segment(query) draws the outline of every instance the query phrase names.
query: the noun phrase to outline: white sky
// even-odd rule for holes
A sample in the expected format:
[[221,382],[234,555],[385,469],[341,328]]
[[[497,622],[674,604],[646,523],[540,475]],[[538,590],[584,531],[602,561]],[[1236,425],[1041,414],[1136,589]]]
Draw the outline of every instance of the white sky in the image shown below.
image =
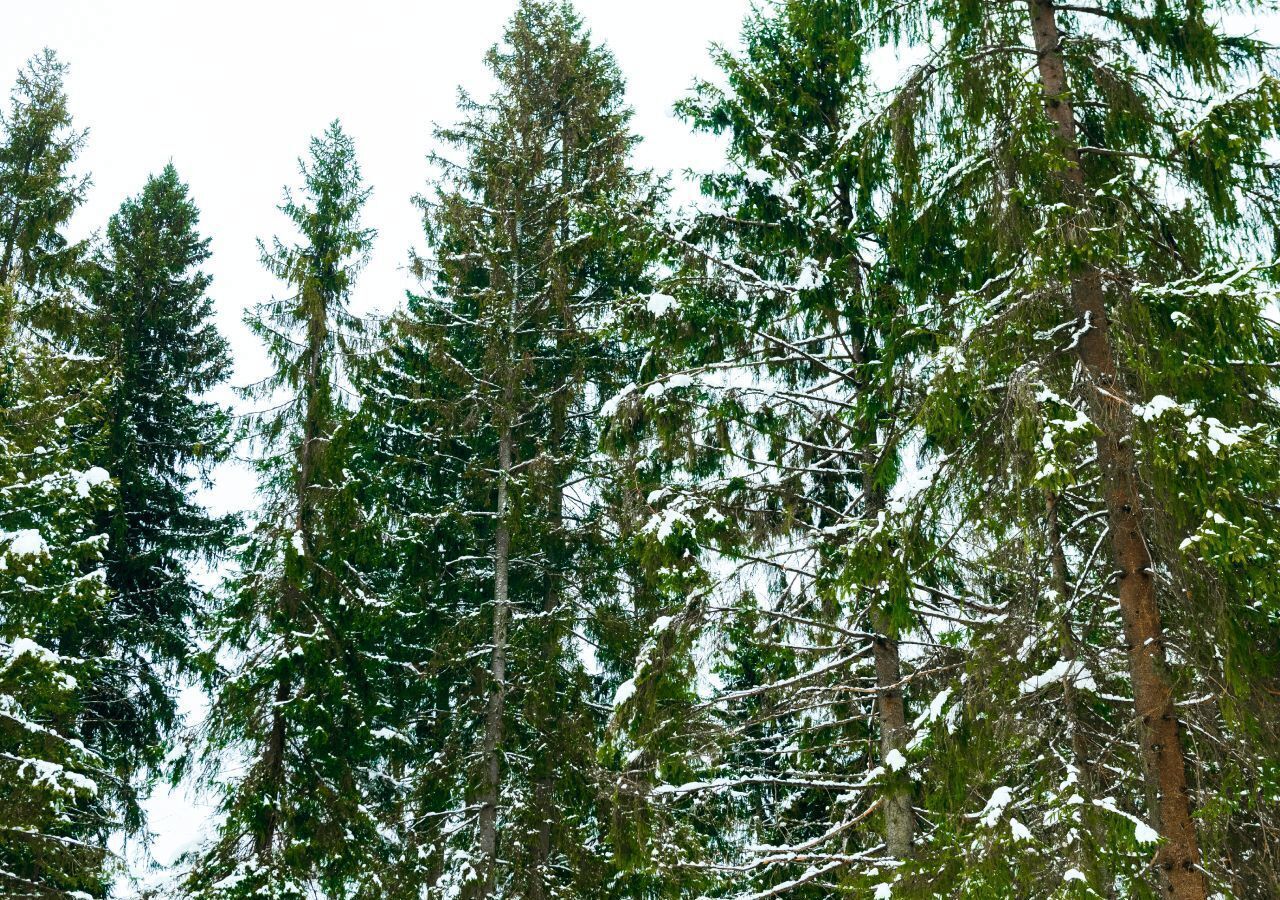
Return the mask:
[[[244,308],[271,295],[276,286],[259,265],[255,241],[284,228],[284,217],[275,210],[284,185],[297,183],[296,161],[310,138],[337,116],[354,138],[364,175],[374,192],[366,210],[366,223],[380,230],[374,254],[355,291],[356,308],[390,309],[413,283],[403,268],[411,245],[421,246],[420,222],[409,197],[425,188],[434,125],[454,122],[458,86],[483,96],[490,86],[482,60],[516,6],[515,0],[213,0],[199,4],[161,0],[41,0],[6,4],[4,29],[0,30],[0,93],[6,98],[15,72],[30,55],[49,45],[71,66],[67,87],[77,126],[91,130],[81,167],[92,174],[91,196],[73,223],[77,235],[99,230],[125,197],[138,193],[147,177],[172,160],[202,212],[201,230],[212,239],[211,272],[220,328],[234,344],[238,385],[265,375],[263,353],[239,322]],[[627,79],[636,132],[644,136],[636,161],[659,171],[715,168],[721,156],[715,141],[692,135],[670,110],[696,77],[715,73],[706,49],[711,42],[734,44],[749,0],[576,0],[593,34],[612,48]],[[206,830],[208,810],[183,791],[161,793],[151,802],[156,860],[167,865]],[[207,499],[217,509],[243,509],[252,504],[252,480],[240,469],[225,470]],[[199,707],[198,695],[187,693],[185,705]]]
[[[413,283],[404,270],[408,249],[421,243],[420,222],[409,198],[426,187],[433,126],[455,121],[458,86],[484,96],[491,86],[482,60],[516,6],[515,0],[365,0],[364,4],[344,0],[220,0],[199,4],[152,0],[43,0],[7,8],[0,38],[0,83],[6,92],[20,64],[43,46],[52,47],[71,67],[67,87],[76,124],[91,130],[81,165],[94,179],[90,197],[74,222],[78,235],[99,229],[124,198],[138,192],[147,176],[172,160],[202,212],[201,230],[212,239],[211,271],[220,327],[235,344],[238,384],[264,375],[265,359],[240,322],[243,308],[268,297],[277,286],[259,265],[255,241],[285,229],[284,217],[274,209],[284,185],[297,183],[296,159],[306,152],[309,138],[338,116],[353,137],[366,181],[374,188],[364,219],[381,232],[370,264],[355,288],[355,307],[389,309]],[[714,74],[706,48],[712,41],[734,43],[748,0],[579,0],[577,5],[594,34],[614,51],[626,76],[636,131],[646,138],[637,153],[639,164],[662,171],[714,167],[719,157],[716,141],[691,133],[670,111],[697,76]],[[247,481],[239,479],[212,499],[217,507],[243,508]]]

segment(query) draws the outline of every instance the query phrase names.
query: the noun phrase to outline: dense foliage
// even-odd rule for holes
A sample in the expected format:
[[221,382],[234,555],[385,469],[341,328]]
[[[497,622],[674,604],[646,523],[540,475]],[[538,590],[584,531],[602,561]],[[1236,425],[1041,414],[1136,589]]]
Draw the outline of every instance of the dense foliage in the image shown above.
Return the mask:
[[[0,892],[13,897],[109,897],[120,874],[114,840],[144,832],[143,798],[159,776],[195,770],[220,803],[217,820],[168,889],[195,898],[708,898],[1273,897],[1280,893],[1280,346],[1274,255],[1280,247],[1280,90],[1274,49],[1246,33],[1232,4],[1166,0],[761,0],[746,18],[739,48],[713,51],[720,74],[676,104],[689,127],[723,141],[725,166],[700,176],[701,199],[675,209],[666,180],[639,169],[619,65],[568,3],[523,0],[486,60],[491,92],[460,95],[457,123],[439,129],[420,209],[425,244],[409,257],[418,284],[385,319],[362,318],[356,280],[374,242],[354,141],[336,121],[314,140],[282,205],[289,235],[260,244],[262,263],[283,288],[245,316],[272,364],[267,379],[245,389],[240,424],[208,395],[231,374],[230,348],[216,330],[197,205],[170,164],[86,242],[71,240],[68,225],[86,193],[59,60],[46,50],[19,73],[0,139]],[[261,487],[245,522],[209,514],[194,497],[238,442]],[[198,681],[211,698],[197,747],[180,741],[177,690]]]

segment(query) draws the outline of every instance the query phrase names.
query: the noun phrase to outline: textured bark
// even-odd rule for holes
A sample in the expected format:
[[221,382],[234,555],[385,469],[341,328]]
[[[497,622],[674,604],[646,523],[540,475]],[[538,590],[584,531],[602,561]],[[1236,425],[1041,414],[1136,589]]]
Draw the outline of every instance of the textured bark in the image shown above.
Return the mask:
[[[557,682],[559,674],[561,635],[558,618],[562,597],[564,526],[564,492],[561,483],[561,467],[556,459],[551,466],[554,485],[550,493],[547,532],[549,538],[547,583],[543,606],[546,633],[543,645],[544,691],[539,717],[543,750],[535,764],[534,801],[537,829],[532,849],[534,876],[530,879],[528,897],[532,900],[542,900],[547,895],[546,882],[548,878],[552,844],[552,830],[556,818],[555,799],[555,764],[547,750],[556,719]],[[561,387],[552,401],[550,452],[557,455],[562,451],[567,415]]]
[[[1181,900],[1203,900],[1207,895],[1196,829],[1191,816],[1184,755],[1165,658],[1152,561],[1144,531],[1142,503],[1133,444],[1132,403],[1117,373],[1100,272],[1087,262],[1079,265],[1070,282],[1072,306],[1081,328],[1076,350],[1089,386],[1090,417],[1098,430],[1096,444],[1113,554],[1119,580],[1118,598],[1123,620],[1140,748],[1149,792],[1157,798],[1151,822],[1163,839],[1154,860],[1167,895]],[[1055,128],[1067,162],[1063,175],[1066,199],[1086,218],[1089,207],[1073,110],[1052,0],[1028,0],[1046,113]],[[1066,239],[1081,244],[1085,236],[1077,224]]]
[[[910,732],[907,728],[898,641],[892,637],[887,618],[883,612],[877,609],[872,612],[872,623],[877,633],[874,639],[873,652],[878,687],[877,702],[881,734],[881,752],[883,761],[894,750],[904,755]],[[887,790],[882,803],[885,819],[885,840],[889,854],[899,860],[911,857],[915,827],[909,785],[904,778],[894,777],[894,786]]]
[[[907,725],[902,671],[897,633],[884,609],[878,606],[871,606],[870,621],[875,633],[872,650],[877,682],[877,713],[880,730],[882,763],[895,751],[904,756],[910,733]],[[915,826],[910,783],[904,773],[894,773],[882,796],[885,844],[889,854],[896,859],[904,860],[912,856]],[[885,490],[875,484],[873,470],[863,472],[863,485],[868,507],[868,518],[873,520],[886,509],[887,499]],[[856,343],[850,350],[850,355],[856,364],[862,364],[865,358],[864,347]]]
[[503,428],[499,443],[499,469],[497,493],[497,520],[494,554],[494,599],[491,666],[488,704],[483,742],[484,784],[478,822],[478,842],[481,861],[479,897],[492,897],[496,895],[497,854],[497,812],[500,793],[501,755],[505,709],[507,630],[509,614],[509,571],[511,538],[508,517],[508,496],[510,475],[513,465],[513,436],[509,421]]
[[285,741],[285,719],[280,707],[290,698],[291,681],[286,677],[279,680],[277,684],[270,735],[264,763],[264,775],[268,795],[272,800],[272,804],[266,812],[262,829],[255,839],[255,854],[262,859],[269,859],[273,853],[276,834],[280,823],[279,804],[283,777]]

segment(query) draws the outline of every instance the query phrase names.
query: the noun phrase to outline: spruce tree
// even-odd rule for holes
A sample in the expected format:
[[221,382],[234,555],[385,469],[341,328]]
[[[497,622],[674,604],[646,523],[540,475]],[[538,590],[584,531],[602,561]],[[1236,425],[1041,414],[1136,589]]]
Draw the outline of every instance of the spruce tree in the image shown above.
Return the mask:
[[344,384],[364,327],[348,308],[353,282],[370,249],[375,231],[360,224],[360,213],[370,191],[362,183],[352,140],[336,121],[311,143],[309,159],[299,162],[303,185],[297,194],[287,190],[281,209],[298,232],[299,242],[262,245],[262,264],[291,288],[288,296],[258,305],[245,319],[266,345],[275,370],[247,393],[271,404],[253,419],[251,440],[264,451],[258,463],[263,505],[238,554],[239,566],[216,622],[214,659],[226,659],[232,668],[220,681],[209,724],[211,752],[243,756],[243,773],[225,785],[218,839],[199,860],[188,886],[199,897],[380,897],[383,853],[377,806],[378,739],[374,734],[381,688],[375,684],[381,656],[369,642],[379,636],[370,623],[378,608],[352,564],[352,547],[379,538],[359,529],[360,512],[344,485],[343,454],[334,451],[334,440],[351,414]]
[[[711,771],[655,793],[688,821],[734,817],[751,837],[728,848],[726,890],[788,888],[801,896],[823,896],[830,886],[868,886],[859,860],[886,857],[896,865],[913,856],[916,829],[906,696],[921,689],[920,675],[952,655],[933,640],[922,614],[921,590],[947,577],[932,530],[903,515],[904,467],[911,465],[915,367],[930,345],[919,311],[906,305],[878,247],[877,219],[858,181],[859,157],[845,139],[867,103],[866,69],[852,44],[857,9],[840,0],[798,0],[755,11],[744,25],[744,53],[718,52],[725,86],[703,84],[680,108],[696,127],[728,137],[730,171],[702,179],[710,208],[668,238],[675,267],[669,290],[636,317],[636,331],[648,334],[651,362],[639,387],[621,398],[620,408],[643,420],[681,472],[650,500],[661,509],[656,528],[685,553],[701,560],[709,580],[677,618],[676,640],[714,642],[724,650],[714,673],[719,689],[699,702],[718,753]],[[621,716],[643,734],[647,717],[624,709]],[[640,659],[644,679],[660,674],[650,659]]]
[[171,164],[112,215],[101,246],[88,263],[84,277],[89,306],[85,345],[109,365],[113,375],[105,404],[105,439],[97,462],[117,479],[116,501],[99,524],[108,537],[106,568],[111,600],[100,619],[80,638],[85,651],[116,659],[99,681],[87,727],[92,743],[115,760],[126,780],[161,761],[175,727],[175,682],[192,673],[197,639],[192,629],[205,604],[190,567],[214,561],[225,548],[230,522],[209,515],[191,496],[227,452],[228,413],[204,396],[231,373],[228,346],[214,325],[209,275],[200,267],[209,260],[209,240],[198,233],[199,212]]
[[70,170],[84,142],[85,133],[73,128],[63,83],[67,67],[48,49],[30,59],[19,74],[11,95],[10,108],[0,121],[4,136],[0,146],[0,284],[14,277],[25,287],[62,281],[71,271],[81,247],[70,243],[61,231],[83,199],[89,179]]
[[[1274,234],[1274,167],[1264,152],[1277,120],[1267,47],[1220,31],[1200,6],[1095,7],[781,2],[748,22],[746,61],[725,57],[728,85],[688,105],[699,125],[729,133],[742,174],[706,183],[726,209],[674,241],[688,261],[671,283],[678,315],[651,340],[666,361],[619,402],[694,449],[657,527],[717,568],[726,557],[786,568],[773,590],[783,598],[811,578],[827,597],[898,595],[921,703],[894,767],[920,778],[909,794],[922,811],[911,862],[888,869],[856,824],[785,790],[776,765],[827,758],[860,740],[837,713],[802,719],[787,742],[788,686],[817,709],[827,692],[857,695],[860,685],[833,667],[803,664],[833,641],[795,642],[756,602],[761,582],[749,582],[739,619],[705,628],[709,603],[699,598],[678,624],[731,650],[717,672],[731,690],[705,700],[746,701],[740,720],[725,708],[721,766],[709,777],[656,792],[688,803],[686,822],[729,811],[766,826],[763,861],[727,842],[742,857],[723,889],[760,896],[875,887],[877,895],[1042,896],[1065,894],[1205,896],[1203,865],[1216,887],[1262,897],[1275,882],[1270,857],[1243,850],[1274,827],[1262,807],[1276,776],[1264,747],[1274,739],[1274,607],[1268,586],[1274,478],[1273,340],[1267,247],[1256,236]],[[797,433],[814,457],[786,457],[792,430],[778,410],[807,396],[794,379],[809,366],[861,431],[847,442]],[[806,323],[831,285],[861,328],[875,368],[831,371],[828,347],[845,336],[837,318]],[[877,460],[856,504],[828,502],[842,446]],[[923,61],[885,93],[867,68],[876,51],[918,44]],[[834,236],[853,208],[848,276],[829,251],[814,251],[811,275],[796,236]],[[768,519],[829,504],[829,532],[806,544]],[[773,335],[751,317],[774,307],[795,330]],[[742,806],[743,786],[775,784],[772,802]],[[764,373],[726,384],[715,376],[746,361]],[[843,120],[820,113],[836,87],[846,99]],[[834,623],[783,605],[795,626]],[[738,356],[739,334],[776,345]],[[840,639],[888,630],[870,617]],[[830,779],[846,803],[867,793]],[[813,110],[819,137],[793,127]],[[652,675],[656,645],[642,655],[640,676]],[[1227,533],[1244,541],[1244,556],[1225,550]],[[900,465],[921,469],[894,489]],[[808,483],[787,504],[788,480]],[[750,561],[763,536],[772,553]],[[815,554],[787,566],[797,547]],[[815,406],[801,422],[825,421]]]
[[498,87],[485,102],[463,97],[464,121],[440,133],[461,158],[438,160],[442,173],[435,194],[421,199],[432,253],[417,262],[432,289],[392,323],[384,359],[361,390],[370,400],[390,510],[405,620],[423,623],[415,741],[422,742],[413,820],[422,824],[405,842],[421,848],[420,875],[434,895],[546,897],[604,895],[613,869],[608,849],[607,786],[600,784],[594,755],[604,724],[599,703],[613,691],[584,665],[582,643],[595,607],[614,590],[619,576],[599,559],[607,530],[591,412],[616,386],[615,359],[605,327],[614,309],[645,277],[648,250],[631,218],[650,201],[646,181],[627,162],[633,142],[617,66],[568,5],[525,1],[487,60]]
[[84,720],[92,713],[93,689],[112,660],[67,651],[68,636],[84,632],[104,613],[110,598],[102,565],[106,538],[96,528],[99,511],[110,507],[113,490],[106,472],[91,463],[105,382],[95,381],[91,363],[29,336],[9,286],[0,286],[0,890],[7,896],[106,896],[114,870],[106,844],[127,804],[112,764],[85,744]]
[[246,316],[273,363],[242,433],[261,481],[261,502],[213,609],[190,570],[220,560],[235,520],[210,516],[192,497],[229,453],[231,417],[204,397],[228,375],[229,349],[212,325],[208,246],[187,188],[170,165],[121,206],[90,253],[66,235],[89,181],[73,171],[85,138],[68,115],[64,65],[48,50],[26,64],[0,117],[0,894],[107,898],[119,871],[109,841],[143,830],[142,793],[164,765],[176,731],[175,686],[199,672],[214,695],[205,756],[224,814],[180,890],[200,898],[549,898],[1268,897],[1280,894],[1280,581],[1280,341],[1274,256],[1280,246],[1280,88],[1274,47],[1232,30],[1237,5],[1190,0],[772,0],[752,7],[739,51],[716,50],[721,75],[677,106],[695,130],[725,138],[727,170],[704,177],[699,207],[668,218],[664,187],[633,167],[631,119],[617,65],[567,2],[523,0],[487,61],[494,93],[462,101],[421,208],[428,248],[411,266],[425,287],[373,334],[352,311],[352,287],[374,239],[353,143],[336,122],[314,141],[282,206],[293,236],[261,245],[262,262],[288,289]]
[[20,71],[0,143],[0,484],[0,828],[0,890],[11,896],[106,896],[116,869],[106,844],[110,835],[133,818],[134,802],[113,761],[88,746],[85,723],[93,714],[93,696],[113,661],[103,656],[79,652],[79,639],[105,613],[110,597],[102,564],[106,544],[97,524],[115,494],[108,473],[94,463],[101,444],[102,407],[112,371],[106,361],[79,351],[71,325],[83,319],[69,282],[81,248],[68,242],[63,230],[82,198],[85,180],[70,174],[83,137],[72,129],[61,80],[66,68],[47,50]]
[[[941,864],[917,869],[919,888],[1038,895],[1060,890],[1202,898],[1212,889],[1261,897],[1277,884],[1271,859],[1241,850],[1274,827],[1263,800],[1276,775],[1261,749],[1274,739],[1275,606],[1266,561],[1274,549],[1274,367],[1275,326],[1265,313],[1271,294],[1263,234],[1274,234],[1275,169],[1266,151],[1275,134],[1277,92],[1269,47],[1225,30],[1218,9],[1199,3],[1065,5],[1030,3],[859,3],[858,53],[919,42],[924,56],[868,112],[850,138],[866,163],[859,175],[884,212],[883,247],[914,303],[927,304],[942,351],[931,364],[922,420],[947,476],[928,502],[950,510],[972,567],[966,585],[999,613],[998,624],[977,625],[958,637],[980,652],[936,745],[941,766],[971,766],[982,778],[949,777],[929,799]],[[1109,861],[1081,868],[1088,842],[1101,842]],[[968,750],[944,733],[953,726],[969,734]],[[1215,542],[1227,531],[1241,540],[1225,553]]]

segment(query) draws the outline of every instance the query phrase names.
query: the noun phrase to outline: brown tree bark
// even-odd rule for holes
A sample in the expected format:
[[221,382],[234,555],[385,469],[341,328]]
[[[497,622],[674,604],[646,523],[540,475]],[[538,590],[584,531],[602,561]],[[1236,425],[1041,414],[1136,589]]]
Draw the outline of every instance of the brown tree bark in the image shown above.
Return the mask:
[[509,420],[503,426],[499,443],[499,466],[497,494],[497,520],[494,555],[494,599],[490,685],[483,742],[484,780],[478,823],[478,841],[481,860],[480,897],[496,896],[497,852],[497,812],[500,794],[501,767],[500,762],[505,711],[507,634],[509,611],[509,569],[511,536],[508,518],[508,496],[510,475],[513,467],[513,436]]
[[282,787],[286,733],[286,722],[281,708],[289,698],[291,691],[291,681],[286,676],[277,682],[270,735],[264,765],[266,783],[275,794],[272,800],[273,804],[266,814],[262,830],[255,838],[255,855],[265,860],[273,855],[276,836],[280,823],[279,794]]
[[[1086,261],[1073,272],[1070,288],[1072,309],[1081,326],[1076,350],[1088,384],[1089,416],[1098,430],[1096,444],[1113,554],[1119,580],[1118,598],[1124,625],[1140,749],[1149,791],[1157,798],[1151,822],[1163,839],[1154,860],[1167,895],[1178,900],[1204,900],[1207,894],[1195,824],[1191,816],[1184,755],[1165,656],[1152,559],[1144,533],[1143,511],[1133,440],[1131,400],[1117,373],[1100,271]],[[1054,126],[1067,163],[1062,177],[1066,201],[1074,206],[1078,217],[1088,217],[1089,206],[1071,97],[1052,0],[1028,0],[1046,114]],[[1065,237],[1078,245],[1087,239],[1078,222]]]
[[[873,640],[873,654],[877,680],[877,704],[881,733],[881,757],[884,762],[895,751],[904,757],[909,735],[906,719],[898,641],[892,637],[888,621],[882,610],[874,609],[871,618],[876,634]],[[915,827],[909,784],[895,773],[892,777],[894,784],[884,795],[882,804],[885,820],[885,841],[889,854],[900,861],[912,856]]]
[[[897,633],[884,609],[873,604],[869,615],[874,634],[872,648],[877,687],[877,715],[880,728],[881,760],[886,766],[892,752],[904,756],[910,733],[907,725],[902,671]],[[890,855],[903,861],[912,855],[915,830],[910,783],[903,774],[892,773],[882,798],[885,844]],[[886,508],[885,490],[875,487],[872,472],[864,472],[864,490],[868,500],[868,516],[873,519]],[[861,348],[856,348],[855,358],[861,362]]]

